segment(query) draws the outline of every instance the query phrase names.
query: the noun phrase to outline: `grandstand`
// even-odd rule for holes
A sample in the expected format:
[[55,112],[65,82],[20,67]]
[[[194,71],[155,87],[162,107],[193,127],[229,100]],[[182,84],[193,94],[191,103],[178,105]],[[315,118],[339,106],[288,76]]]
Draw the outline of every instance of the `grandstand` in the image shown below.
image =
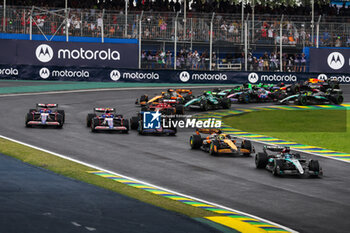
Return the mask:
[[229,70],[289,71],[302,72],[308,71],[308,57],[305,53],[305,47],[350,47],[350,6],[345,2],[339,6],[333,5],[328,1],[315,1],[313,14],[311,4],[289,6],[265,4],[260,4],[250,1],[242,8],[242,4],[225,1],[214,2],[190,1],[185,8],[183,2],[171,2],[159,0],[153,1],[123,1],[109,0],[67,1],[67,10],[63,0],[46,1],[6,0],[6,7],[2,6],[0,13],[2,21],[0,32],[5,33],[17,34],[44,35],[47,40],[51,40],[53,36],[66,36],[68,42],[71,36],[101,38],[102,43],[107,38],[139,39],[141,43],[139,54],[141,61],[140,68],[157,69],[193,69],[214,70],[218,69]]

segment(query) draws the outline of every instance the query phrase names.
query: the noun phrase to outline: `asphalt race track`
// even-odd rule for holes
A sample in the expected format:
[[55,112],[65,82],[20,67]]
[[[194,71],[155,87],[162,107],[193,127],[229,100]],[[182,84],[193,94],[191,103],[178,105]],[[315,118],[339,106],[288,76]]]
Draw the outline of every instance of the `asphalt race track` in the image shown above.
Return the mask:
[[[151,94],[160,92],[155,90],[147,91],[116,91],[56,94],[1,97],[0,106],[0,134],[12,138],[84,161],[101,167],[110,170],[180,192],[242,211],[273,221],[301,232],[349,232],[350,224],[348,220],[350,216],[350,164],[326,158],[317,157],[324,171],[324,177],[320,179],[313,179],[293,177],[274,178],[268,171],[255,169],[254,159],[242,157],[213,157],[201,151],[191,151],[188,141],[193,130],[179,130],[176,137],[156,136],[139,136],[137,132],[131,132],[127,135],[121,134],[102,133],[94,134],[85,125],[86,115],[95,107],[117,107],[120,113],[129,118],[134,115],[139,108],[134,105],[135,98],[145,93]],[[66,112],[66,122],[63,129],[58,129],[24,128],[24,117],[26,112],[38,102],[59,103]],[[345,102],[350,102],[350,86],[343,87]],[[257,152],[262,150],[262,145],[254,143]],[[245,105],[235,105],[241,107]],[[305,157],[314,157],[309,155]]]

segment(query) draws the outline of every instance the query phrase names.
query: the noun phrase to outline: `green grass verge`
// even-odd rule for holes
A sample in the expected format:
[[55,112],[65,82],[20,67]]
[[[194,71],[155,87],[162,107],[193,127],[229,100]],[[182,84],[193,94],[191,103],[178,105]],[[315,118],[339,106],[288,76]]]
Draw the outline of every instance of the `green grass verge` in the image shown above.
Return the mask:
[[247,132],[259,134],[308,145],[320,147],[342,152],[350,153],[350,116],[348,111],[342,110],[298,110],[294,111],[288,110],[270,110],[266,111],[262,110],[234,116],[226,117],[222,120],[227,124],[234,128],[242,130]]
[[52,155],[29,147],[0,138],[0,153],[13,157],[22,161],[54,172],[58,174],[98,186],[147,203],[172,211],[180,213],[194,218],[211,216],[216,215],[211,212],[184,204],[180,202],[156,195],[143,190],[139,189],[108,179],[92,174],[87,173],[87,171],[94,171],[95,169]]

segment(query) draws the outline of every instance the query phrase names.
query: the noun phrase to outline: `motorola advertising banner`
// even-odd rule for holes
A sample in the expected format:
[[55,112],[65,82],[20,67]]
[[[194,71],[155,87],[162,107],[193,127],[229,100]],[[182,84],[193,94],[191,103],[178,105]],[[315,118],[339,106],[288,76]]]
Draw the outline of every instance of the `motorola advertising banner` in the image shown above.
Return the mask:
[[341,73],[350,74],[350,49],[345,49],[347,48],[341,49],[342,48],[337,49],[321,48],[310,48],[309,57],[310,55],[310,72],[314,72],[337,73]]
[[39,66],[66,66],[89,67],[103,67],[126,68],[138,68],[138,45],[134,43],[113,44],[111,43],[92,43],[70,42],[58,42],[14,40],[0,40],[0,48],[2,52],[0,56],[0,64],[34,65]]
[[250,83],[254,84],[259,83],[293,83],[306,81],[310,78],[316,78],[324,80],[331,79],[336,79],[343,83],[350,84],[350,75],[322,73],[295,73],[251,72],[227,72],[183,71],[161,70],[149,70],[127,69],[105,68],[100,67],[52,66],[12,65],[0,65],[0,79],[33,80],[78,81],[107,82],[128,82],[151,83],[166,83],[189,84],[237,84]]

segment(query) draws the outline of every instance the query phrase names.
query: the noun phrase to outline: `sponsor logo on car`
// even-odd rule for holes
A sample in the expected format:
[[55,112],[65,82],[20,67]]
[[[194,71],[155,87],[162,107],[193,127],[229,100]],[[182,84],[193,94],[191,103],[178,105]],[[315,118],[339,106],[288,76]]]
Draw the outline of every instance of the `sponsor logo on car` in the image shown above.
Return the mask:
[[334,70],[338,70],[342,68],[344,66],[345,62],[344,56],[341,53],[337,52],[333,52],[330,54],[329,55],[327,59],[327,62],[330,68]]
[[152,72],[124,72],[122,73],[117,70],[112,70],[110,74],[110,78],[114,81],[118,81],[120,79],[133,79],[142,80],[146,79],[151,80],[159,80],[160,76],[158,73]]

